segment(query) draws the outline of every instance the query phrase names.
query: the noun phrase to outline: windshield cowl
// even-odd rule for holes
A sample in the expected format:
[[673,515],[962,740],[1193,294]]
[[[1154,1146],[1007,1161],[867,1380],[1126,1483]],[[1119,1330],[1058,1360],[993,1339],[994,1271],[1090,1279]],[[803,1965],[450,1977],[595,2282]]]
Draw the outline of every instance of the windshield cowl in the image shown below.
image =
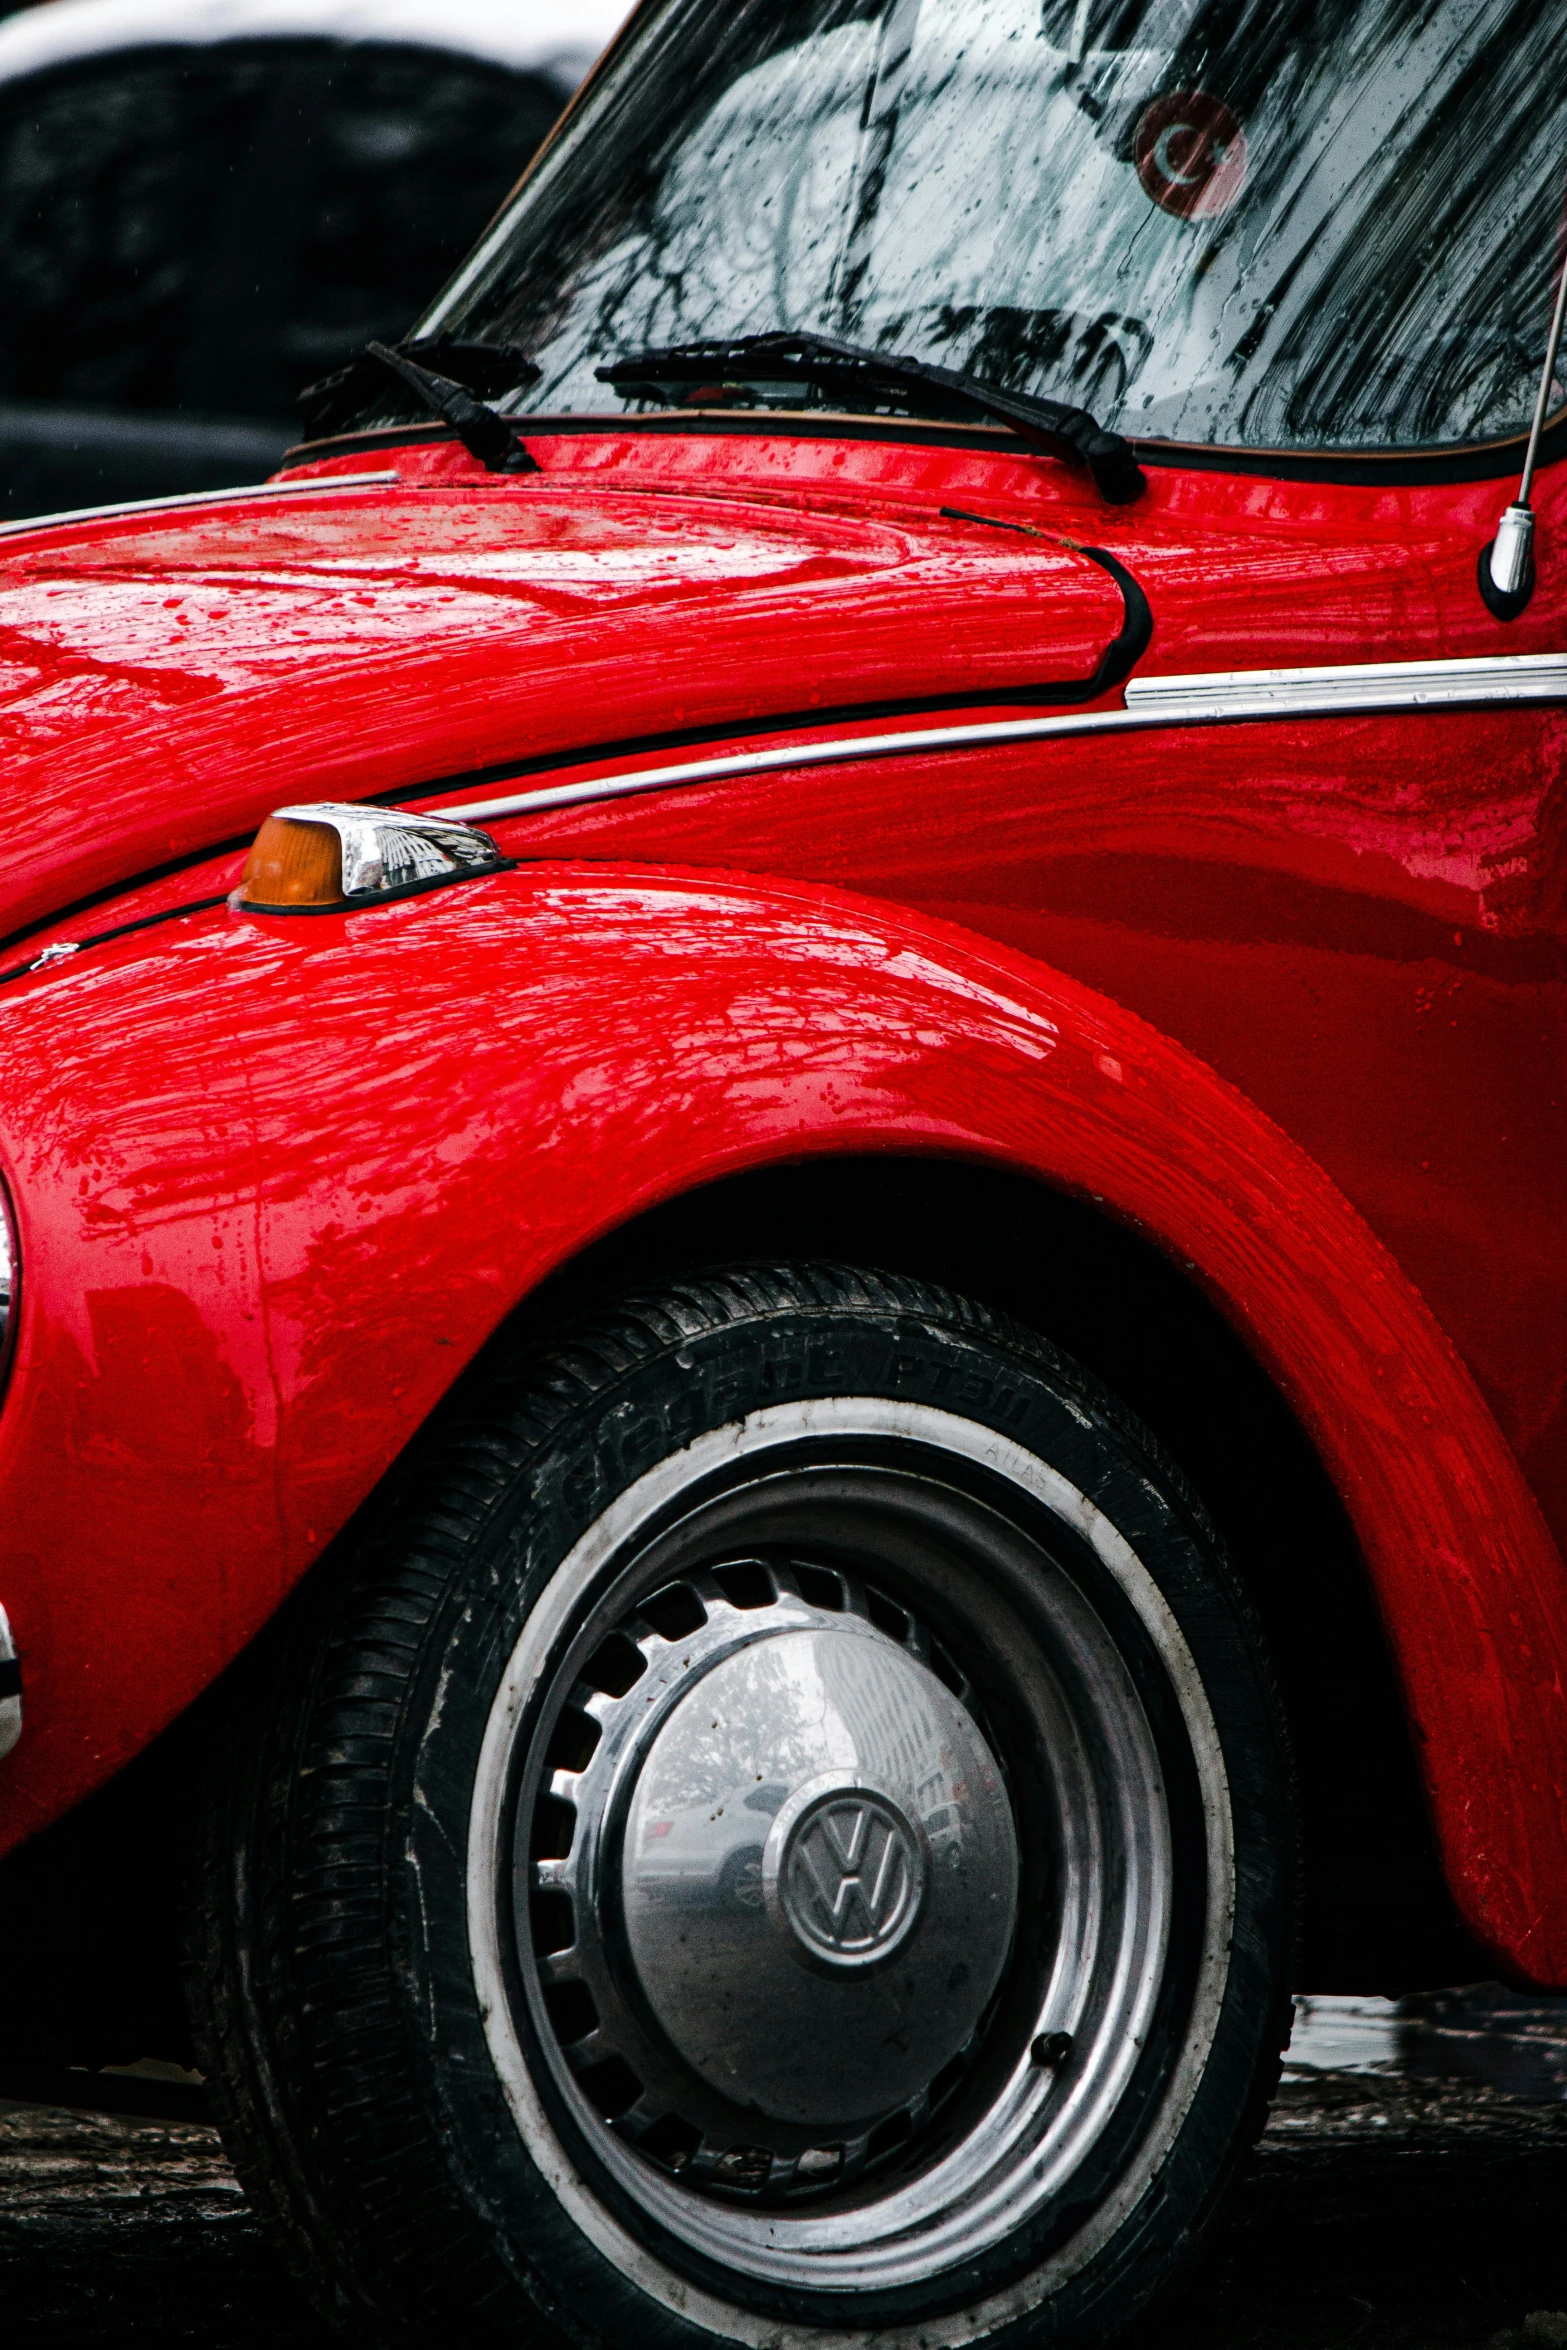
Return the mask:
[[1083,409],[1010,392],[965,372],[942,368],[902,353],[881,353],[820,336],[773,333],[715,342],[696,342],[632,355],[596,370],[598,379],[636,397],[682,405],[713,400],[744,405],[792,405],[803,388],[847,407],[901,407],[914,414],[975,415],[1004,423],[1028,440],[1087,470],[1102,498],[1112,505],[1132,503],[1144,492],[1145,478],[1129,444],[1120,435],[1107,432]]

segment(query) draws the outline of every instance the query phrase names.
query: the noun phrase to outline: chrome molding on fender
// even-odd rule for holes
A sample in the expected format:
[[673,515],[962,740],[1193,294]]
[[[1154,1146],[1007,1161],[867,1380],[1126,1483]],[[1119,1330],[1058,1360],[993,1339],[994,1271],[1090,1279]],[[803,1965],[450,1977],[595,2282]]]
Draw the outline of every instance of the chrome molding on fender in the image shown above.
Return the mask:
[[1127,711],[1156,716],[1167,725],[1391,710],[1420,710],[1567,699],[1567,655],[1549,653],[1495,658],[1408,661],[1131,678],[1124,689]]
[[479,821],[802,767],[906,756],[1178,725],[1255,722],[1399,710],[1413,712],[1567,701],[1567,653],[1452,659],[1189,674],[1128,680],[1122,710],[863,733],[678,762],[444,806],[437,813],[461,821]]

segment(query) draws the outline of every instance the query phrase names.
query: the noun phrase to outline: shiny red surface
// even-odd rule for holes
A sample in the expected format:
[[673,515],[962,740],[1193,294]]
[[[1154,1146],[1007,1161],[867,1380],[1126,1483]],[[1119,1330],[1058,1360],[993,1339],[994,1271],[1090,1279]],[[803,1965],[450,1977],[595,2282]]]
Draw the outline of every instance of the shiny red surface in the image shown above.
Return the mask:
[[[162,926],[0,991],[0,1148],[23,1222],[25,1316],[0,1447],[10,1534],[1,1590],[27,1654],[28,1731],[0,1779],[0,1838],[14,1842],[114,1769],[222,1667],[381,1473],[481,1338],[547,1269],[642,1205],[725,1170],[807,1150],[921,1146],[989,1155],[1102,1198],[1191,1264],[1295,1402],[1351,1510],[1403,1672],[1450,1877],[1475,1928],[1516,1968],[1567,1984],[1567,1217],[1567,867],[1562,712],[1521,708],[1191,729],[791,771],[498,825],[511,853],[562,862],[369,914],[260,925],[219,913]],[[967,444],[724,435],[536,435],[543,479],[490,481],[441,444],[349,460],[400,469],[401,484],[91,523],[0,540],[0,921],[39,944],[222,890],[234,856],[142,887],[148,869],[231,841],[288,798],[475,789],[441,779],[577,754],[572,774],[648,764],[640,739],[700,726],[723,748],[770,714],[919,694],[995,692],[1091,671],[1121,612],[1109,580],[1057,537],[1112,548],[1145,584],[1157,621],[1142,673],[1560,648],[1559,483],[1543,477],[1540,592],[1519,622],[1492,619],[1473,581],[1505,484],[1369,489],[1160,468],[1138,507],[1109,511],[1049,460]],[[1033,525],[1040,539],[942,518],[944,503]]]

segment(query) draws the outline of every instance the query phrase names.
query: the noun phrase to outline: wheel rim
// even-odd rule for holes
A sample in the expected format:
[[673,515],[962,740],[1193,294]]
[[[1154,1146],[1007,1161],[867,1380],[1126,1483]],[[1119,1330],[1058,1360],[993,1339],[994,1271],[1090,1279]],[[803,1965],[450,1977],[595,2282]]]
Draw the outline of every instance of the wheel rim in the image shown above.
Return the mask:
[[[644,1478],[576,1549],[525,1629],[489,1725],[470,1846],[476,1967],[494,1972],[490,2041],[524,2134],[569,2161],[565,2197],[627,2267],[663,2261],[758,2306],[779,2292],[907,2293],[1012,2240],[1072,2266],[1145,2180],[1197,2078],[1222,1988],[1228,1809],[1211,1718],[1170,1611],[1122,1539],[1048,1466],[969,1421],[872,1398],[763,1412]],[[1175,1861],[1165,1763],[1144,1702],[1150,1656],[1172,1692],[1204,1786],[1206,1914],[1182,2055],[1087,2228],[1054,2257],[1037,2224],[1104,2156],[1167,1980]]]

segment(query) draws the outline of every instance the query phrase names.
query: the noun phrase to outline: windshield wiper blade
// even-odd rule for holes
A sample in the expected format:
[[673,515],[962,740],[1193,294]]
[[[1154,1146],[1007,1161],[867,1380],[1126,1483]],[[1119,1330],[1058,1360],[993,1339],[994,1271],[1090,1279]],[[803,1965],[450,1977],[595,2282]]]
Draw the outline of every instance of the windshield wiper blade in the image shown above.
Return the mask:
[[[432,394],[439,385],[443,404],[453,401],[490,416],[483,402],[537,381],[542,371],[515,345],[466,341],[455,337],[409,339],[392,346],[373,342],[347,366],[309,386],[298,398],[311,438],[320,438],[349,424],[372,401],[388,369],[403,380],[462,437],[456,418]],[[491,470],[534,470],[531,457],[524,466],[505,462]],[[501,447],[482,422],[476,427],[488,446]],[[507,426],[509,448],[521,447]],[[489,461],[474,447],[482,463]]]
[[1051,453],[1086,467],[1102,497],[1111,504],[1130,503],[1141,494],[1147,483],[1131,445],[1119,434],[1102,427],[1086,410],[1050,399],[1006,391],[972,375],[915,358],[873,350],[811,333],[776,331],[727,339],[698,340],[640,352],[596,369],[597,378],[628,394],[667,400],[669,389],[725,383],[798,383],[855,400],[897,398],[919,413],[962,405],[1003,422]]

